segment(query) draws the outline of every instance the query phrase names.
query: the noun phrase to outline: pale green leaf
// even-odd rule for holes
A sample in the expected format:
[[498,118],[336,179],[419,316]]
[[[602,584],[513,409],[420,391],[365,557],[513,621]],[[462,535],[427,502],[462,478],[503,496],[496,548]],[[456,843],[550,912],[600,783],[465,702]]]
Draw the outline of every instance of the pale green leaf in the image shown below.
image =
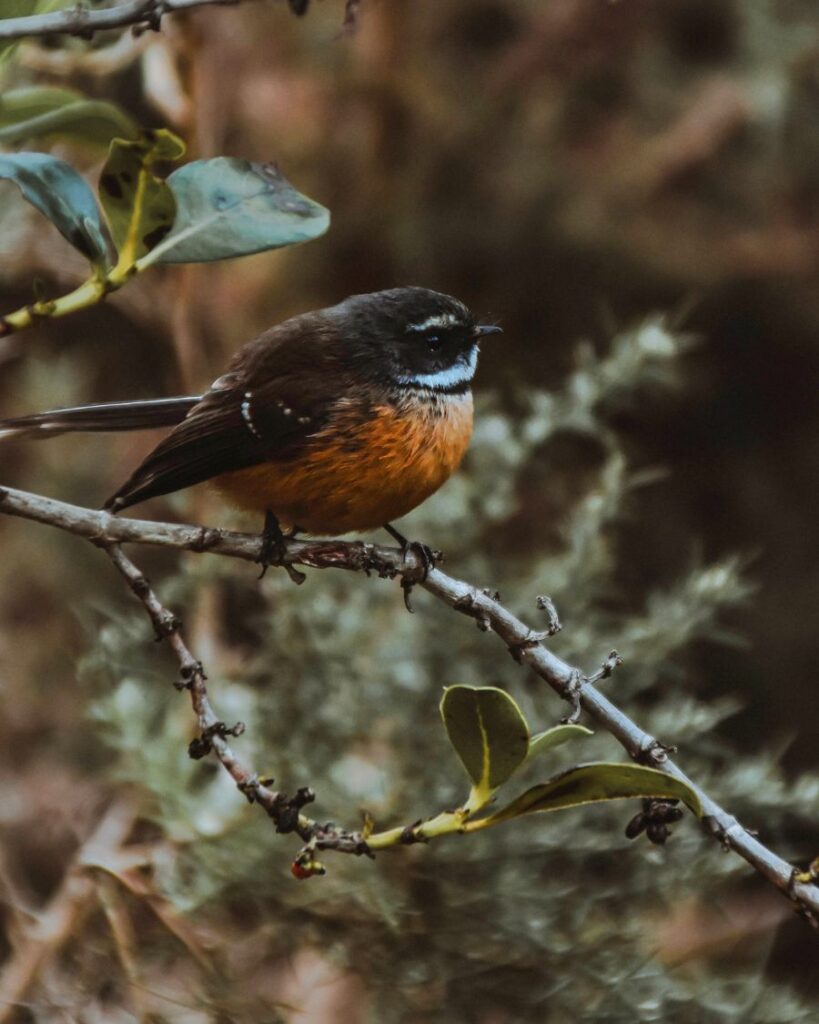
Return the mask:
[[573,739],[593,735],[592,730],[578,724],[559,724],[532,737],[529,744],[527,759],[531,759],[556,748]]
[[80,142],[106,145],[114,137],[135,138],[138,134],[138,126],[118,106],[105,101],[88,99],[75,90],[43,86],[32,86],[9,91],[0,97],[0,142],[7,145],[42,136],[66,136]]
[[94,195],[87,183],[72,167],[63,161],[46,154],[26,152],[14,154],[0,154],[0,177],[13,181],[20,189],[26,199],[46,216],[69,242],[97,267],[107,266],[109,257],[109,247]]
[[170,175],[167,181],[175,196],[177,207],[176,219],[171,233],[143,260],[144,264],[156,262],[167,263],[205,262],[245,255],[289,245],[315,238],[327,231],[330,215],[327,209],[298,192],[273,165],[222,157],[188,163]]
[[473,829],[501,823],[527,814],[558,810],[592,803],[617,799],[650,797],[682,800],[698,817],[702,817],[702,808],[697,794],[686,784],[661,771],[632,764],[599,762],[576,766],[563,772],[544,783],[531,788],[504,808],[471,824]]
[[130,266],[157,245],[169,232],[174,222],[176,207],[173,193],[167,183],[153,174],[152,168],[158,160],[173,161],[179,159],[185,152],[184,143],[171,132],[162,129],[146,134],[136,142],[116,138],[111,144],[108,157],[100,176],[99,190],[101,202],[120,256],[119,264],[124,267]]
[[474,785],[467,806],[470,812],[485,804],[496,789],[506,781],[525,760],[529,745],[529,730],[525,719],[515,701],[504,691],[495,687],[475,688],[464,686],[454,686],[446,689],[439,708],[451,743]]

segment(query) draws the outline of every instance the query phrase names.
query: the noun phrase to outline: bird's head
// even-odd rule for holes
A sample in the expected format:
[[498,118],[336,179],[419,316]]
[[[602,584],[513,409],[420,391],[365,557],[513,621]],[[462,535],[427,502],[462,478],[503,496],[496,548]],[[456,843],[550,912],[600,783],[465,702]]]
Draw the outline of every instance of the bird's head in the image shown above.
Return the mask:
[[500,331],[499,326],[477,324],[470,310],[455,297],[418,287],[404,287],[350,297],[330,311],[345,339],[354,345],[356,357],[366,364],[368,371],[395,385],[455,395],[468,391],[477,366],[480,338]]

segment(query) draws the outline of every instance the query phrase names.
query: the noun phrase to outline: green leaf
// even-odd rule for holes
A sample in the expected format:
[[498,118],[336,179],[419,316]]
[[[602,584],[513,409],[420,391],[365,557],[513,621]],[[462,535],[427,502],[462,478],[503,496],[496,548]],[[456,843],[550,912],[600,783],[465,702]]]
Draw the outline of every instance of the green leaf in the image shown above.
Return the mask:
[[650,768],[624,763],[610,763],[600,762],[576,766],[525,792],[506,807],[472,824],[473,829],[501,823],[527,814],[557,810],[591,803],[617,799],[650,797],[682,800],[699,818],[703,812],[698,796],[691,787],[663,772]]
[[152,171],[153,165],[160,160],[173,161],[179,159],[185,152],[184,143],[171,132],[163,129],[145,135],[137,141],[115,139],[111,144],[107,161],[101,173],[99,187],[100,199],[119,253],[118,268],[128,268],[158,244],[170,232],[177,211],[174,196],[168,184],[154,175]]
[[0,177],[13,181],[20,189],[26,199],[47,217],[67,240],[97,267],[102,268],[109,264],[109,247],[97,204],[90,187],[72,167],[63,161],[46,154],[26,152],[15,154],[0,154]]
[[593,735],[592,730],[578,724],[560,724],[532,737],[530,741],[527,756],[528,760],[554,749],[571,740],[579,737]]
[[75,101],[83,95],[74,90],[60,87],[44,86],[26,86],[3,93],[0,97],[0,126],[5,127],[40,115]]
[[474,784],[466,808],[470,813],[485,805],[494,791],[506,781],[525,760],[529,745],[529,731],[527,723],[517,704],[505,691],[493,687],[475,688],[464,686],[454,686],[446,689],[439,708],[451,743]]
[[273,165],[221,157],[188,163],[170,175],[167,180],[176,197],[177,213],[172,232],[144,259],[143,264],[156,262],[167,263],[206,262],[255,253],[312,239],[324,233],[329,225],[329,210],[296,191]]
[[139,132],[137,125],[117,106],[105,101],[87,99],[81,93],[69,89],[37,86],[17,89],[6,93],[0,98],[0,142],[10,144],[45,135],[66,135],[80,142],[106,145],[115,135],[133,139]]

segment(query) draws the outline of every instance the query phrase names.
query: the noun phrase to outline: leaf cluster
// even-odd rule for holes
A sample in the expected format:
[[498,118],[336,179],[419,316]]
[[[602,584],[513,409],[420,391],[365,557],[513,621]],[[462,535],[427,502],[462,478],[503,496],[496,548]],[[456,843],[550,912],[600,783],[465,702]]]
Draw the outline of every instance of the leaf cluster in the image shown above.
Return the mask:
[[84,99],[71,90],[48,87],[31,87],[11,92],[0,101],[0,144],[66,131],[77,139],[110,140],[107,159],[100,174],[98,199],[84,179],[68,162],[46,153],[28,152],[0,154],[0,178],[13,182],[23,194],[90,263],[91,277],[70,293],[54,300],[40,300],[1,319],[4,332],[25,328],[39,318],[63,316],[97,302],[154,264],[196,263],[222,260],[287,246],[316,238],[329,228],[329,211],[297,191],[275,165],[224,157],[188,162],[162,178],[156,168],[177,163],[186,152],[182,140],[166,129],[142,131],[114,104]]

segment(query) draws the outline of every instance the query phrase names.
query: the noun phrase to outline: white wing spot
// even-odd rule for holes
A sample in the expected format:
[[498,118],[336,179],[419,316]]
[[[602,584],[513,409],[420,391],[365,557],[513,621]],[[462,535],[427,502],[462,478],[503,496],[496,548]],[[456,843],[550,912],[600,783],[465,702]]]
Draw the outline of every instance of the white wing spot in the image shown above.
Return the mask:
[[241,405],[241,415],[246,425],[252,434],[259,439],[262,439],[262,436],[256,428],[253,422],[251,412],[251,406],[252,392],[247,391],[244,395],[244,399]]

